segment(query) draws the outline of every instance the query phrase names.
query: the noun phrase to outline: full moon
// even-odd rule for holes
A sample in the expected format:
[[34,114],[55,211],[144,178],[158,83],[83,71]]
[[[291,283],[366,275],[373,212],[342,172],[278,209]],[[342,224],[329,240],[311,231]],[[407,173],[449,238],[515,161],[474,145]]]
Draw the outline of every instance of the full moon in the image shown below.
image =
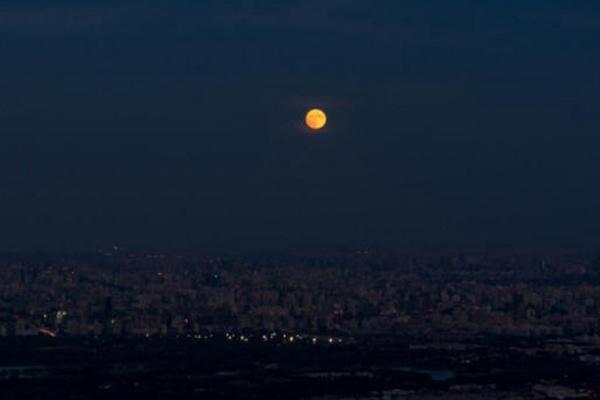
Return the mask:
[[318,109],[311,109],[306,115],[305,121],[307,126],[314,130],[318,130],[324,127],[327,121],[326,114],[322,110]]

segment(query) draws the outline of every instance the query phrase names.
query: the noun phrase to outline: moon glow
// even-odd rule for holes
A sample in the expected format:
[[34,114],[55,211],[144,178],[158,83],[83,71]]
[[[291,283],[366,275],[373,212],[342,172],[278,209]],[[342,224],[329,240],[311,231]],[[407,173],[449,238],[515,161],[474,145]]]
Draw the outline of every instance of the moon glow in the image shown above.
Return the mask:
[[308,127],[314,130],[318,130],[324,127],[327,122],[327,118],[325,113],[319,109],[311,109],[306,115],[305,122]]

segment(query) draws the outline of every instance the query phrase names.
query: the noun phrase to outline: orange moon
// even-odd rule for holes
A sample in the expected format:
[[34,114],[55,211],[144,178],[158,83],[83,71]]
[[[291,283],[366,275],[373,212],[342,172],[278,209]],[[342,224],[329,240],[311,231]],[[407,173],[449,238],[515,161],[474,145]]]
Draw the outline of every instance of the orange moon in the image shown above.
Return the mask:
[[311,109],[306,115],[305,119],[306,125],[310,128],[314,130],[318,130],[322,128],[326,125],[327,121],[327,116],[322,110],[318,109]]

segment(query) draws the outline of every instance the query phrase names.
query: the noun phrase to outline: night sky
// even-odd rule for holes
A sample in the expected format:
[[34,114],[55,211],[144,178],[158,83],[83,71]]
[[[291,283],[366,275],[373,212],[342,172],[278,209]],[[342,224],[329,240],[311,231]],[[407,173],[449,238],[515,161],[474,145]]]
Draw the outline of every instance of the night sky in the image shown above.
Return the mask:
[[[600,1],[447,1],[352,0],[254,1],[53,1],[0,1],[0,251],[91,251],[117,243],[128,248],[152,251],[277,251],[372,246],[409,250],[592,249],[600,242]],[[330,121],[320,134],[310,134],[303,125],[304,113],[311,107],[324,108]]]

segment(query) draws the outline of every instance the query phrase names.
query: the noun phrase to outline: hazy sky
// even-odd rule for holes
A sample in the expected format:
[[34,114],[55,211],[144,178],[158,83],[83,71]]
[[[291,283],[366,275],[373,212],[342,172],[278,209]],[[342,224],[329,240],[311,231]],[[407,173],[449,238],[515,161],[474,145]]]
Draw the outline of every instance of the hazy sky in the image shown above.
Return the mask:
[[[259,1],[0,1],[0,250],[90,250],[116,243],[139,249],[159,250],[264,251],[374,245],[407,249],[592,248],[600,242],[600,1],[446,1],[351,0]],[[322,134],[308,135],[302,124],[305,111],[314,105],[327,110],[330,122]]]

